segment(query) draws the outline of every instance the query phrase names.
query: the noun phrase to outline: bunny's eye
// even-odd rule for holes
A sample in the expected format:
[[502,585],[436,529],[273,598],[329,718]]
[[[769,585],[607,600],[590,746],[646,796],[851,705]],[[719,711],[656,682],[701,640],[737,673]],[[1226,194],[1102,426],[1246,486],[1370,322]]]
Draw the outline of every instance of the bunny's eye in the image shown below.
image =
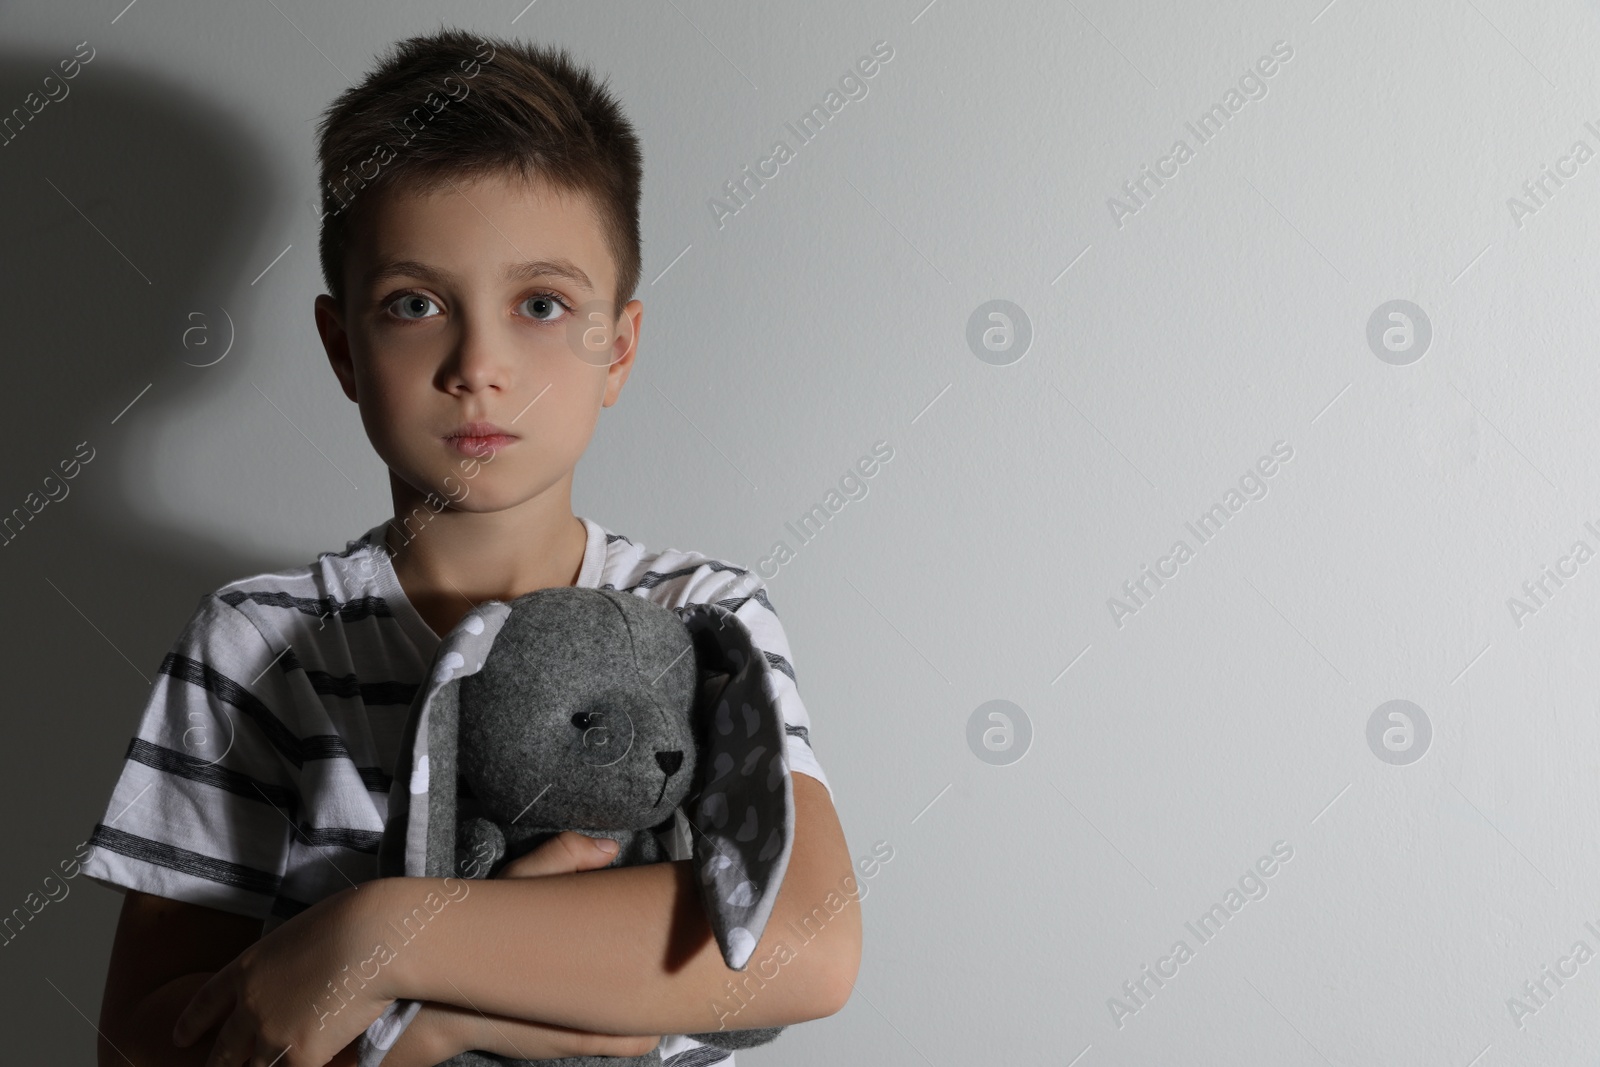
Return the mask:
[[569,743],[570,751],[589,766],[610,766],[625,757],[632,747],[634,736],[633,718],[623,708],[613,703],[575,712],[571,715],[570,723],[578,732]]
[[580,744],[587,753],[600,753],[607,749],[613,739],[613,730],[606,714],[602,711],[579,711],[572,716],[571,721],[574,726],[581,731]]

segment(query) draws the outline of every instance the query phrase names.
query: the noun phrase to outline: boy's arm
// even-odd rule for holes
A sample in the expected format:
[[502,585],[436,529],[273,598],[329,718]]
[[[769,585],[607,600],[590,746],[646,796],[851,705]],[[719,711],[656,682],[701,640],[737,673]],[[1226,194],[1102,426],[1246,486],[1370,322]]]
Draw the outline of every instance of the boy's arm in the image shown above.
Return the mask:
[[[860,964],[861,924],[850,855],[826,787],[809,775],[792,774],[795,832],[789,865],[771,916],[744,972],[728,969],[707,922],[694,869],[688,861],[672,861],[540,878],[473,880],[464,896],[437,878],[387,878],[371,884],[380,890],[358,898],[377,921],[392,920],[421,906],[425,896],[458,898],[430,915],[424,930],[382,967],[384,996],[438,1001],[488,1012],[610,1034],[679,1034],[785,1025],[833,1014],[846,1002]],[[743,992],[736,1000],[726,983]]]
[[175,1067],[202,1067],[211,1048],[207,1041],[180,1050],[171,1041],[172,1022],[202,983],[260,937],[262,920],[128,889],[120,913],[102,997],[96,1058],[98,1064]]
[[[126,891],[116,930],[100,1009],[96,1062],[103,1067],[203,1067],[211,1051],[211,1040],[203,1039],[180,1049],[171,1041],[172,1024],[202,984],[260,937],[263,920],[130,889]],[[215,1025],[203,1038],[215,1038]],[[353,1049],[348,1063],[355,1064]]]
[[[104,1067],[203,1067],[211,1052],[216,1025],[200,1040],[180,1049],[170,1040],[174,1021],[202,984],[260,937],[262,920],[129,889],[120,914],[101,1003],[96,1062]],[[428,1067],[469,1047],[511,1055],[519,1049],[542,1055],[615,1055],[644,1053],[659,1039],[622,1039],[583,1034],[557,1034],[518,1019],[492,1018],[430,1004],[405,1032],[384,1063],[402,1067],[408,1062]],[[330,1062],[330,1067],[355,1067],[354,1041]]]

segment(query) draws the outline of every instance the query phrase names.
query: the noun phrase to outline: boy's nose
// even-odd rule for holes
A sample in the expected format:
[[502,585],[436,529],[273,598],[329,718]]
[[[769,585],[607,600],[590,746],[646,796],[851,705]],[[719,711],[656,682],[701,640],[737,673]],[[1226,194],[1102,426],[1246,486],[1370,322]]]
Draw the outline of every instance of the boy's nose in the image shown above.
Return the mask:
[[671,750],[667,751],[656,751],[655,756],[656,761],[663,772],[669,776],[675,773],[682,766],[682,752],[678,750]]
[[465,386],[468,392],[479,392],[492,386],[504,389],[510,384],[510,364],[506,347],[486,330],[468,327],[458,342],[450,370],[453,381],[452,392],[456,392],[456,387]]

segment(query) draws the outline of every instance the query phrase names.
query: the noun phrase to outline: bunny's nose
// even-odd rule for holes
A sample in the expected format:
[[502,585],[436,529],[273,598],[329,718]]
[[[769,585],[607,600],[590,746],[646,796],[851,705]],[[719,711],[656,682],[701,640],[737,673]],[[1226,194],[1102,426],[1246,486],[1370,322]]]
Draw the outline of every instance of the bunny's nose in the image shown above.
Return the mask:
[[656,761],[663,772],[669,776],[675,773],[682,766],[683,754],[678,750],[671,750],[667,751],[656,751],[655,756]]

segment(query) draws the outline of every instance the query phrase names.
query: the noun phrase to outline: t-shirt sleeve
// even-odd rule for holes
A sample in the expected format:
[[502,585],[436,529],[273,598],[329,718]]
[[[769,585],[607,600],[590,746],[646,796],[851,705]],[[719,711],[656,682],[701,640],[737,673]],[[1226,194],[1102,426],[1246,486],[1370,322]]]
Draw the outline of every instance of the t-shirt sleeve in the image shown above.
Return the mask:
[[756,646],[764,655],[770,668],[768,674],[769,694],[780,709],[785,725],[786,759],[791,773],[803,773],[821,781],[833,800],[833,792],[813,749],[809,713],[799,694],[792,654],[786,634],[764,585],[753,572],[746,571],[732,580],[725,589],[711,598],[728,609],[748,628]]
[[103,818],[94,826],[82,871],[108,888],[130,889],[265,920],[278,893],[300,809],[297,771],[301,758],[280,651],[271,648],[253,622],[215,593],[206,595],[160,665]]

